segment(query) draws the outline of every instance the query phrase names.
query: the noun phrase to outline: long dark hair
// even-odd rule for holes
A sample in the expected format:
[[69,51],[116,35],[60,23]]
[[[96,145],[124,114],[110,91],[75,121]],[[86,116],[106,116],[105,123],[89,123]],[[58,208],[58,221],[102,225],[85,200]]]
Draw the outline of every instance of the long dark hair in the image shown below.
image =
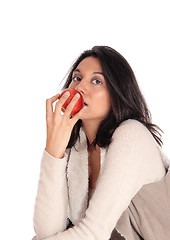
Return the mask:
[[[108,90],[111,97],[111,104],[112,106],[107,118],[102,121],[97,132],[96,137],[92,143],[90,147],[95,148],[97,143],[102,148],[108,147],[111,142],[111,138],[116,128],[124,121],[129,119],[133,119],[137,120],[146,126],[160,146],[163,144],[161,138],[160,129],[156,124],[152,124],[151,115],[150,111],[149,111],[145,100],[138,85],[136,78],[132,69],[126,59],[119,53],[115,50],[110,47],[106,46],[94,46],[91,50],[87,50],[82,53],[74,63],[69,72],[65,83],[62,90],[68,88],[72,80],[72,76],[73,72],[84,58],[92,56],[99,59],[102,69]],[[82,120],[78,120],[73,129],[67,148],[71,148],[76,142],[79,135],[79,131],[82,124]]]

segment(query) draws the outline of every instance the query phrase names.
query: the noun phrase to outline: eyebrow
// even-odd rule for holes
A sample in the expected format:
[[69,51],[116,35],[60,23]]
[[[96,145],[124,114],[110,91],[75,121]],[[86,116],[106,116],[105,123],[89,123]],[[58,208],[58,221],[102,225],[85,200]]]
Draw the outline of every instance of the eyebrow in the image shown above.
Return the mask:
[[[100,74],[104,76],[105,75],[101,72],[93,72],[93,74]],[[78,69],[76,69],[72,72],[79,72],[80,74],[80,70]]]
[[94,72],[94,74],[100,74],[104,76],[105,75],[101,72]]

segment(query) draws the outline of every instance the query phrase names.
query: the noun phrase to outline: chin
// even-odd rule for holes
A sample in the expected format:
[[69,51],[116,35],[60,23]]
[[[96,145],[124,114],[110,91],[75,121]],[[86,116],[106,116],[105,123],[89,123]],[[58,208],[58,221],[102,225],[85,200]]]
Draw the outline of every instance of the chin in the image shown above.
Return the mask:
[[96,118],[93,116],[82,116],[80,119],[83,121],[97,121],[95,122],[103,121],[105,118],[96,117]]

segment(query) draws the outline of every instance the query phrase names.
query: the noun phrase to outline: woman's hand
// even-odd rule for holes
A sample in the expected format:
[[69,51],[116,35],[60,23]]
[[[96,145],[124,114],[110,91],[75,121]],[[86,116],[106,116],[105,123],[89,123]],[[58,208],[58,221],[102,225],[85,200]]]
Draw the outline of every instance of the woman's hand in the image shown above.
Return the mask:
[[61,110],[62,106],[66,100],[69,96],[69,92],[67,92],[56,102],[54,112],[53,111],[53,103],[57,100],[60,95],[61,94],[58,94],[46,100],[46,113],[47,133],[46,146],[45,150],[54,157],[57,158],[61,158],[63,157],[70,138],[72,130],[77,121],[79,120],[81,115],[83,111],[83,109],[82,109],[75,115],[71,118],[70,115],[73,108],[79,97],[79,94],[74,96],[72,100],[68,106],[67,107],[63,115],[61,115]]

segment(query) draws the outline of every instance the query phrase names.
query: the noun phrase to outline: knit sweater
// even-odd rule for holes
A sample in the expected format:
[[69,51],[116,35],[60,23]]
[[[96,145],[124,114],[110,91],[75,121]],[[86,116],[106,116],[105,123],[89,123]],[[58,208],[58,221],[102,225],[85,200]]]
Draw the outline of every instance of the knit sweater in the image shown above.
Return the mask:
[[[44,148],[41,164],[41,168],[34,213],[34,227],[37,240],[108,240],[121,215],[127,208],[135,194],[146,184],[156,182],[162,179],[166,175],[165,166],[166,164],[161,156],[160,148],[150,132],[144,125],[137,121],[129,119],[123,122],[115,131],[112,136],[111,142],[108,148],[100,148],[100,162],[101,166],[95,189],[90,201],[88,201],[88,192],[89,188],[88,175],[88,156],[86,136],[82,126],[80,130],[80,142],[78,139],[74,147],[67,149],[62,159],[53,158]],[[68,223],[68,217],[75,226],[66,230]]]

